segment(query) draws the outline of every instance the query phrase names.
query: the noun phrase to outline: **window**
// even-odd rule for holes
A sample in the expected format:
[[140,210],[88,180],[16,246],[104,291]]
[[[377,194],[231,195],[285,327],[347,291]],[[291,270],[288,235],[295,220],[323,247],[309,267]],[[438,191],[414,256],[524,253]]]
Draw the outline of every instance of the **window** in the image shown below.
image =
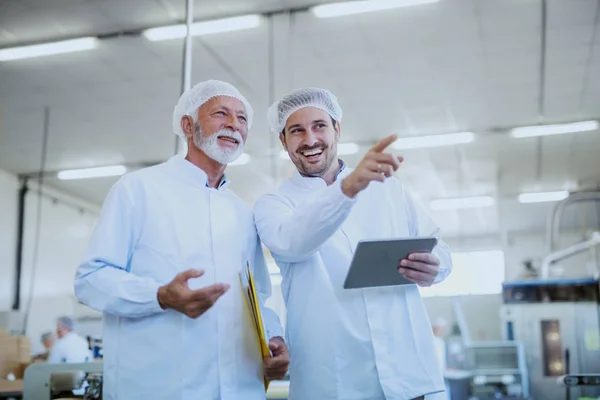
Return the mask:
[[502,283],[505,278],[505,263],[504,252],[499,250],[494,250],[490,251],[480,251],[456,253],[452,253],[453,270],[449,277],[441,283],[428,288],[423,288],[419,287],[422,297],[443,296],[472,295],[483,294],[499,294],[502,290]]

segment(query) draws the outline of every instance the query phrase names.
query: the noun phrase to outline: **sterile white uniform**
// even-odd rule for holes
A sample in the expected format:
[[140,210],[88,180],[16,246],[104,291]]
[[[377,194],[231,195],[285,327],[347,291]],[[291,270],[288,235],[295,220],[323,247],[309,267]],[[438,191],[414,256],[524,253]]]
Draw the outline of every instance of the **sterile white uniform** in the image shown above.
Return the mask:
[[[290,350],[290,400],[405,400],[443,391],[444,384],[433,341],[433,334],[427,313],[416,285],[396,287],[343,290],[343,283],[358,241],[365,239],[382,239],[415,236],[438,236],[439,229],[397,179],[391,178],[382,183],[373,182],[352,200],[341,191],[341,180],[353,171],[341,162],[342,169],[334,183],[328,187],[323,179],[304,177],[297,172],[277,189],[260,197],[255,204],[255,221],[261,240],[269,248],[282,272],[282,289],[287,308],[287,343]],[[433,252],[442,261],[436,282],[442,281],[451,272],[451,260],[448,247],[441,240]]]
[[[271,290],[268,272],[253,222],[252,210],[227,188],[225,177],[218,189],[207,187],[207,174],[180,156],[175,156],[165,163],[125,175],[112,188],[106,200],[85,259],[77,271],[75,289],[78,298],[84,303],[104,313],[104,400],[154,399],[159,400],[212,400],[265,399],[261,354],[247,304],[242,292],[239,274],[250,262],[263,305]],[[208,311],[195,320],[173,310],[164,310],[158,305],[157,292],[159,286],[169,283],[178,273],[192,268],[205,270],[204,276],[189,280],[190,289],[197,289],[218,282],[228,283],[232,286]],[[265,307],[264,320],[268,338],[283,335],[277,315]]]
[[62,337],[56,340],[50,351],[47,362],[50,363],[84,363],[93,361],[93,355],[89,348],[87,340],[74,332],[69,332]]

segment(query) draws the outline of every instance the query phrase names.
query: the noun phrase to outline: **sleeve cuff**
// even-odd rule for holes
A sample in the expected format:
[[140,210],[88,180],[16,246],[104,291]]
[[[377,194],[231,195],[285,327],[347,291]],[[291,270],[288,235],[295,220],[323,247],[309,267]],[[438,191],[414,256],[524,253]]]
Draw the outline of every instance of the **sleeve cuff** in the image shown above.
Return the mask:
[[348,197],[342,190],[342,183],[343,179],[339,179],[335,181],[332,190],[333,193],[332,196],[340,206],[345,207],[350,207],[356,203],[358,196],[358,194],[353,198]]

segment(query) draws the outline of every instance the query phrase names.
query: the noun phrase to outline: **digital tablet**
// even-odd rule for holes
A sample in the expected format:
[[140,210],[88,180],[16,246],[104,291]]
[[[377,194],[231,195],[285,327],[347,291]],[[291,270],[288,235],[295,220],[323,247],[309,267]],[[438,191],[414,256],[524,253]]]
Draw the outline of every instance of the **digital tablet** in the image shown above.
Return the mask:
[[401,260],[406,258],[413,253],[431,253],[437,244],[437,237],[413,237],[409,238],[382,240],[364,240],[359,242],[355,252],[343,286],[347,289],[415,284],[405,278],[398,271]]

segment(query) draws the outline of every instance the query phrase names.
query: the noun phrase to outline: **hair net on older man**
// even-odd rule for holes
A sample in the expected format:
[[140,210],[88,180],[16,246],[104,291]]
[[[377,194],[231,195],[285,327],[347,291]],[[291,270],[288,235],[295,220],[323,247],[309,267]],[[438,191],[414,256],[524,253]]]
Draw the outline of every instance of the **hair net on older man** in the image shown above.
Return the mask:
[[179,99],[174,109],[173,116],[173,128],[174,133],[185,139],[185,135],[181,127],[181,118],[186,115],[191,116],[196,122],[198,108],[214,97],[223,96],[231,97],[237,99],[243,103],[246,110],[248,125],[249,130],[253,120],[253,110],[246,98],[232,85],[226,82],[215,80],[208,80],[197,84],[183,93]]
[[73,318],[66,316],[62,316],[58,318],[57,317],[57,322],[64,328],[66,329],[73,330],[75,325]]
[[322,110],[328,113],[336,121],[341,122],[342,116],[342,110],[335,95],[330,91],[325,89],[308,87],[308,88],[296,89],[275,103],[269,108],[267,117],[270,128],[273,133],[281,133],[284,129],[288,118],[295,112],[303,108],[310,107],[314,107]]

